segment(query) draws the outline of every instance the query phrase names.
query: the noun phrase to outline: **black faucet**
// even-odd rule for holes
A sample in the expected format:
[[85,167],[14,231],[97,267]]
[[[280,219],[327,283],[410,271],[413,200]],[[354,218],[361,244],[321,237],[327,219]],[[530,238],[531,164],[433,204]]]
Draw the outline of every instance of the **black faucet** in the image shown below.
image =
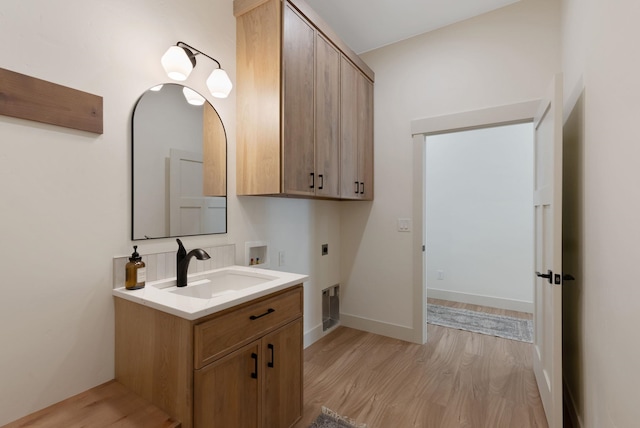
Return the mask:
[[195,256],[199,260],[206,260],[210,258],[209,254],[205,251],[201,249],[197,249],[191,250],[188,254],[180,239],[176,239],[179,247],[177,254],[177,287],[183,287],[187,285],[187,275],[189,263],[191,258]]

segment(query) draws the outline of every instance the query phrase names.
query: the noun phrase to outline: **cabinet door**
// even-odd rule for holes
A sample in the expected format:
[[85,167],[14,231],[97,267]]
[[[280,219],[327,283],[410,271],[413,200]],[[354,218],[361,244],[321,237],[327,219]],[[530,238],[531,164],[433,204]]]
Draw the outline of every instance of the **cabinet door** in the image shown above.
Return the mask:
[[357,93],[358,125],[357,137],[358,145],[358,175],[360,183],[359,195],[361,199],[368,200],[373,200],[373,93],[373,83],[360,73],[358,73],[358,89]]
[[341,65],[341,199],[373,199],[373,84],[349,61],[343,55]]
[[316,44],[316,120],[315,157],[316,164],[315,171],[316,175],[315,192],[316,196],[336,197],[340,196],[339,167],[340,145],[340,52],[321,35],[317,33]]
[[360,190],[358,172],[358,71],[352,63],[342,56],[341,61],[341,92],[340,96],[341,110],[341,195],[342,199],[358,199]]
[[[247,12],[236,16],[236,62],[237,66],[235,84],[237,106],[236,177],[236,194],[241,195],[262,195],[277,194],[282,191],[281,166],[282,135],[281,122],[281,100],[282,86],[281,53],[282,49],[281,36],[283,6],[281,0],[271,0],[264,2]],[[246,2],[236,0],[233,6],[242,7]]]
[[260,342],[256,341],[201,369],[195,370],[194,381],[194,420],[196,428],[218,428],[241,427],[246,428],[259,427],[259,406],[260,378],[263,374],[259,372]]
[[313,195],[316,179],[314,169],[314,72],[315,67],[314,50],[315,30],[309,23],[300,16],[287,4],[284,9],[283,52],[283,82],[282,155],[283,159],[282,168],[283,192],[289,194]]
[[302,319],[299,319],[262,338],[263,359],[265,368],[264,373],[263,396],[263,427],[290,427],[302,417]]

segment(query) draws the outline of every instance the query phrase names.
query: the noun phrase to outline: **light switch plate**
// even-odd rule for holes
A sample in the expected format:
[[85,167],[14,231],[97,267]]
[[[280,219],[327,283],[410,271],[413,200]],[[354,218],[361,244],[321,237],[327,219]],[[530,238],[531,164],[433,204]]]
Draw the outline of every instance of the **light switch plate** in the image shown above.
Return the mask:
[[398,218],[397,221],[397,231],[402,232],[410,232],[411,230],[411,219],[409,218]]

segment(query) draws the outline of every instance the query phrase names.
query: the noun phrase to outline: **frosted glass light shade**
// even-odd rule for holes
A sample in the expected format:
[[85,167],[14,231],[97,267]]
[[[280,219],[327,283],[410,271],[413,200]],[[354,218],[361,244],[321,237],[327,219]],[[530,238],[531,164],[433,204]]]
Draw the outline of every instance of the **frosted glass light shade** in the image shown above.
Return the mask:
[[185,81],[193,69],[193,65],[184,48],[176,46],[171,46],[161,58],[161,63],[169,78],[173,80],[180,81]]
[[209,90],[214,97],[221,98],[226,98],[229,94],[233,86],[226,72],[223,69],[219,68],[214,70],[208,78],[206,84]]
[[195,91],[187,87],[183,87],[183,94],[188,103],[192,105],[199,106],[203,105],[205,101],[205,98],[203,97]]

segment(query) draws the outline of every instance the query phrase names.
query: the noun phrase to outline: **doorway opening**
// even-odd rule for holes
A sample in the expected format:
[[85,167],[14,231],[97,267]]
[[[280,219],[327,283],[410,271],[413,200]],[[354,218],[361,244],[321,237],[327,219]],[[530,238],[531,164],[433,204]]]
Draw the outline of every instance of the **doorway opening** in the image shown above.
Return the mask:
[[425,279],[428,297],[450,301],[529,313],[533,310],[533,216],[531,208],[533,184],[533,123],[521,123],[478,129],[443,133],[426,137],[424,199],[425,197],[424,229],[426,236],[426,260]]
[[[427,139],[433,136],[461,131],[466,131],[517,124],[532,123],[540,104],[540,100],[533,100],[518,103],[447,115],[430,117],[411,121],[411,132],[413,136],[413,169],[414,173],[413,188],[413,218],[420,221],[414,221],[414,246],[417,250],[413,253],[414,303],[413,311],[414,317],[413,325],[414,333],[414,341],[418,343],[425,343],[427,339],[427,255],[426,247],[430,244],[426,235],[426,217],[427,209],[425,196]],[[494,275],[502,275],[499,271]],[[447,273],[443,272],[446,279]]]

